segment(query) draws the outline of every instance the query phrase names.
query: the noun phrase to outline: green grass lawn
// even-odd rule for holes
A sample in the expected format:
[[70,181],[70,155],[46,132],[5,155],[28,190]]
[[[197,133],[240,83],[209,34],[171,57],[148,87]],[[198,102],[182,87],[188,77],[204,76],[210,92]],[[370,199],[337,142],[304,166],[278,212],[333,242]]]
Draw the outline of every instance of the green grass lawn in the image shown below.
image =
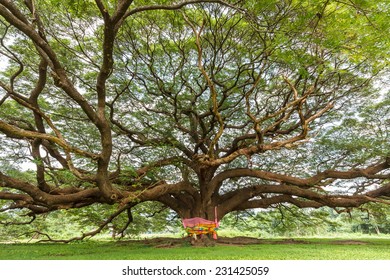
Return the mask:
[[138,260],[148,259],[157,260],[195,260],[200,259],[247,260],[252,259],[275,260],[390,260],[390,239],[369,238],[359,239],[363,244],[339,244],[333,239],[315,239],[298,239],[306,243],[286,244],[227,245],[222,245],[218,244],[213,247],[192,247],[186,244],[177,247],[157,248],[153,245],[148,245],[141,242],[120,242],[88,241],[78,243],[64,244],[23,243],[17,244],[0,244],[0,259],[5,260],[123,260],[137,259]]

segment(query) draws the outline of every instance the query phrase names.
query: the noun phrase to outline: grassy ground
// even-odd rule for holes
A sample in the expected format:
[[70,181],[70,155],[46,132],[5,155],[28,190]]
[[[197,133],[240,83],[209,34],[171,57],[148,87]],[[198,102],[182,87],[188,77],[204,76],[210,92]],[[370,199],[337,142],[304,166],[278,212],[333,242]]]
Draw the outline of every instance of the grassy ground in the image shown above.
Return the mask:
[[218,244],[214,247],[193,247],[184,242],[178,246],[157,246],[153,243],[137,242],[114,242],[94,241],[66,244],[41,244],[43,243],[0,244],[0,259],[5,260],[108,260],[150,259],[155,260],[191,260],[200,259],[247,260],[252,259],[277,260],[390,260],[390,238],[368,238],[343,241],[332,239],[313,239],[296,239],[291,242],[273,242],[269,240],[261,244],[244,245]]

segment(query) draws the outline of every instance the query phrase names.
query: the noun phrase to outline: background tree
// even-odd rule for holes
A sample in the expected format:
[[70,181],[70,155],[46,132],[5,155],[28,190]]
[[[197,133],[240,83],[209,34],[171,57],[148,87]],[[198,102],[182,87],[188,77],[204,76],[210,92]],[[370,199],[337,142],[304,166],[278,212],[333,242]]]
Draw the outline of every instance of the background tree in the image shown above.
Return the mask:
[[[386,1],[366,2],[318,1],[314,4],[308,1],[189,1],[173,4],[168,1],[70,1],[38,0],[14,1],[0,0],[2,71],[0,77],[0,127],[1,157],[0,188],[1,210],[31,217],[61,209],[82,208],[97,203],[118,205],[106,223],[122,216],[131,221],[131,208],[146,201],[157,201],[173,210],[182,218],[196,216],[213,219],[216,206],[219,220],[232,211],[291,204],[300,208],[329,206],[341,211],[371,202],[389,204],[389,94],[376,88],[388,73],[389,26],[386,17],[390,8]],[[24,163],[29,163],[30,172],[15,172]]]

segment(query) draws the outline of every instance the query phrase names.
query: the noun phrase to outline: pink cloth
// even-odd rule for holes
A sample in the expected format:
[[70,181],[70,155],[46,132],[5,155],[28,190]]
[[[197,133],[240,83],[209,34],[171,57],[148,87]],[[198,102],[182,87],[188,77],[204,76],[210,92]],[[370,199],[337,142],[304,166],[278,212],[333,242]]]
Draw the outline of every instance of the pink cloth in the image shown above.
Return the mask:
[[217,228],[219,225],[219,223],[215,221],[212,221],[197,217],[194,218],[184,219],[182,221],[184,227],[194,227],[200,224],[211,225],[215,224]]

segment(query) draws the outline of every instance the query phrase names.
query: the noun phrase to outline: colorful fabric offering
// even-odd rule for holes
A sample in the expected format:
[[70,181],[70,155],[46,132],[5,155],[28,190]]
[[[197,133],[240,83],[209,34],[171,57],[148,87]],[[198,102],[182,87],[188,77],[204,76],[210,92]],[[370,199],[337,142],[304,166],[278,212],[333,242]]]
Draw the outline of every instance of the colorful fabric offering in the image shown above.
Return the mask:
[[212,234],[213,238],[217,240],[217,232],[219,225],[218,221],[212,221],[197,217],[193,218],[187,219],[182,220],[183,225],[188,235],[196,238],[197,235],[210,234]]

